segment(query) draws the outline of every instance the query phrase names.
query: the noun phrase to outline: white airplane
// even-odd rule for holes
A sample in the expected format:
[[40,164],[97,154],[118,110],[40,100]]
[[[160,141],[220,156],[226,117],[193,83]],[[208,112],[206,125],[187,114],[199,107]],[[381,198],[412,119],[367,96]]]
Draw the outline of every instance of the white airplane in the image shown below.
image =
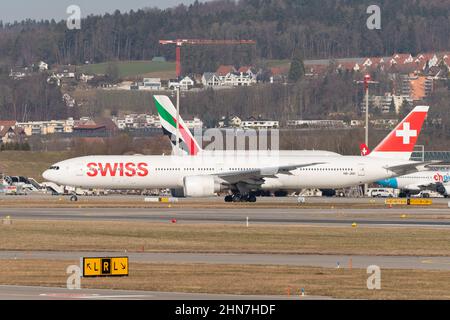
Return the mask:
[[[376,183],[384,187],[398,189],[400,189],[399,197],[408,197],[419,193],[424,190],[430,190],[438,192],[446,198],[450,195],[450,172],[449,168],[431,168],[427,171],[418,172],[392,178],[376,181]],[[370,150],[366,144],[361,144],[360,149],[361,155],[365,156],[370,154]]]
[[438,192],[446,198],[450,195],[450,172],[448,168],[446,169],[440,169],[414,173],[393,178],[376,181],[376,183],[382,186],[396,189],[400,189],[399,197],[408,197],[411,195],[420,193],[423,190],[430,190]]
[[[74,158],[56,163],[42,174],[45,179],[63,185],[85,188],[127,189],[167,188],[177,190],[177,196],[196,197],[211,196],[221,192],[229,192],[224,201],[257,201],[254,192],[260,190],[297,190],[305,188],[332,189],[353,186],[425,170],[430,162],[409,161],[410,157],[428,111],[429,106],[417,106],[406,117],[374,150],[369,156],[344,156],[328,152],[293,153],[280,151],[238,152],[198,152],[193,155],[147,156],[143,155],[119,156],[90,156]],[[173,123],[175,119],[167,116],[166,120]],[[188,145],[193,146],[196,142],[191,140]],[[180,128],[181,136],[186,131]],[[76,201],[76,195],[71,199]]]

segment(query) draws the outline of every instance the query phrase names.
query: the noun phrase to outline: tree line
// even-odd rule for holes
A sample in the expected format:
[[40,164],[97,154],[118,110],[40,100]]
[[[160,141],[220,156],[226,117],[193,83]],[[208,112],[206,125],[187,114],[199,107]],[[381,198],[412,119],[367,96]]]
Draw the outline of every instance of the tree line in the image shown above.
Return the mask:
[[371,2],[356,0],[219,0],[202,3],[197,1],[189,6],[181,5],[168,9],[149,8],[123,13],[117,11],[112,14],[92,15],[82,20],[81,30],[68,30],[65,21],[40,21],[28,20],[11,24],[0,24],[0,62],[12,65],[26,65],[42,59],[49,63],[66,64],[79,64],[87,62],[102,62],[114,60],[147,60],[157,56],[163,56],[173,60],[175,55],[174,46],[159,46],[159,39],[193,38],[216,39],[253,39],[257,41],[257,46],[186,46],[182,48],[185,72],[201,72],[214,69],[220,64],[230,64],[241,65],[253,63],[260,59],[291,59],[295,51],[299,50],[305,59],[362,56],[388,56],[395,52],[408,52],[412,53],[449,50],[450,46],[448,31],[450,27],[448,2],[438,0],[377,0],[381,10],[381,30],[369,30],[365,24],[369,16],[366,11]]

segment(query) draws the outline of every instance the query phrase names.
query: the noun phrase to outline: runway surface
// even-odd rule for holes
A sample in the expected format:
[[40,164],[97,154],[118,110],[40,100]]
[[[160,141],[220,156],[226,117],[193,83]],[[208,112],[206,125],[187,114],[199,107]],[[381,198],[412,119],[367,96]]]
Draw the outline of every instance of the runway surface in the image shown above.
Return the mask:
[[[224,208],[221,198],[194,200],[212,207],[183,207],[183,201],[172,207],[164,206],[157,208],[88,208],[84,207],[60,208],[19,208],[14,204],[10,207],[0,206],[0,220],[9,215],[13,221],[22,219],[33,220],[117,221],[170,223],[175,218],[179,224],[207,223],[245,224],[248,218],[249,224],[309,225],[326,226],[349,226],[355,222],[360,226],[381,227],[407,227],[450,228],[450,208],[446,207],[447,199],[432,199],[441,207],[401,207],[387,208],[379,205],[385,200],[364,198],[350,199],[328,198],[308,198],[307,202],[324,204],[325,208],[302,208],[301,206],[277,207],[274,203],[296,202],[296,198],[285,198],[279,199],[261,198],[261,202],[271,203],[266,207],[247,207],[231,204],[229,208]],[[279,265],[336,268],[360,268],[365,269],[370,265],[376,265],[383,269],[450,270],[450,257],[404,256],[372,256],[271,254],[156,253],[142,252],[98,252],[0,251],[0,260],[30,259],[79,261],[80,257],[99,256],[128,256],[131,263],[163,263],[174,264],[181,263],[260,265]],[[81,300],[97,299],[108,300],[124,299],[141,300],[241,300],[287,299],[287,296],[252,296],[178,293],[114,290],[72,290],[57,288],[0,285],[0,300],[10,299],[56,300],[74,299]],[[135,198],[114,196],[97,198],[106,204],[113,199],[118,202]],[[346,208],[342,205],[347,202],[368,206],[362,209]],[[326,297],[308,296],[298,297],[293,299],[329,299]],[[137,202],[143,202],[143,197],[135,197]],[[216,209],[213,203],[220,203],[222,207]],[[374,202],[378,207],[369,208]],[[21,198],[17,198],[20,206]]]
[[187,263],[220,264],[263,265],[280,265],[321,267],[330,268],[348,268],[351,260],[352,268],[361,268],[365,269],[371,265],[376,265],[383,269],[412,269],[435,270],[450,270],[450,257],[401,256],[384,256],[315,255],[275,254],[222,254],[188,253],[144,253],[110,252],[56,252],[36,251],[32,252],[10,251],[0,251],[0,260],[29,259],[58,260],[74,260],[78,261],[82,257],[89,257],[128,256],[130,263]]
[[213,294],[191,293],[165,292],[141,291],[115,290],[88,289],[70,290],[65,288],[47,287],[20,286],[0,285],[0,300],[276,300],[295,299],[299,300],[318,299],[331,299],[327,297],[317,296],[293,296],[289,297],[285,296],[268,296],[246,295]]
[[178,223],[245,223],[248,216],[249,223],[270,224],[350,225],[355,222],[360,225],[381,226],[408,226],[417,227],[421,226],[436,227],[450,227],[450,209],[414,207],[408,208],[393,208],[341,209],[327,209],[265,208],[247,208],[231,207],[226,209],[222,208],[0,208],[0,217],[9,216],[13,219],[79,220],[90,221],[131,221],[168,222],[175,218]]

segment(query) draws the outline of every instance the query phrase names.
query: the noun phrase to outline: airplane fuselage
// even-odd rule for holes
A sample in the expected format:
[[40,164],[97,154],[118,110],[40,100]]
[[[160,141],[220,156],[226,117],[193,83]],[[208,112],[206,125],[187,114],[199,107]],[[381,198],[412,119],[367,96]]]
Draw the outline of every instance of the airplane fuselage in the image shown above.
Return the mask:
[[[432,170],[428,171],[419,172],[387,179],[377,181],[377,183],[383,186],[403,190],[417,192],[425,189],[429,189],[431,190],[436,189],[436,185],[441,185],[448,188],[450,185],[450,172],[447,170]],[[443,188],[441,194],[448,194]]]
[[324,156],[315,156],[281,155],[276,157],[272,155],[266,156],[242,156],[238,155],[220,156],[154,156],[132,155],[130,156],[89,156],[70,159],[57,163],[44,173],[44,178],[59,184],[85,188],[130,189],[157,188],[183,188],[185,177],[194,176],[219,176],[224,173],[243,172],[270,167],[315,163],[321,163],[314,165],[296,169],[286,173],[274,173],[266,176],[259,188],[268,190],[275,189],[330,188],[338,188],[352,186],[389,178],[396,175],[385,167],[412,163],[407,160],[336,155]]

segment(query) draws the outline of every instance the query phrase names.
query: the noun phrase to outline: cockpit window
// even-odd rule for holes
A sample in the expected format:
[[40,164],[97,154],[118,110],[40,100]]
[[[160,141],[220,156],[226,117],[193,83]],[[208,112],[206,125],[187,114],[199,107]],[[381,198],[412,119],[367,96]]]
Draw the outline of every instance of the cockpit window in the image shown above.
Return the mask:
[[58,170],[61,168],[58,166],[52,166],[48,169],[51,170]]

